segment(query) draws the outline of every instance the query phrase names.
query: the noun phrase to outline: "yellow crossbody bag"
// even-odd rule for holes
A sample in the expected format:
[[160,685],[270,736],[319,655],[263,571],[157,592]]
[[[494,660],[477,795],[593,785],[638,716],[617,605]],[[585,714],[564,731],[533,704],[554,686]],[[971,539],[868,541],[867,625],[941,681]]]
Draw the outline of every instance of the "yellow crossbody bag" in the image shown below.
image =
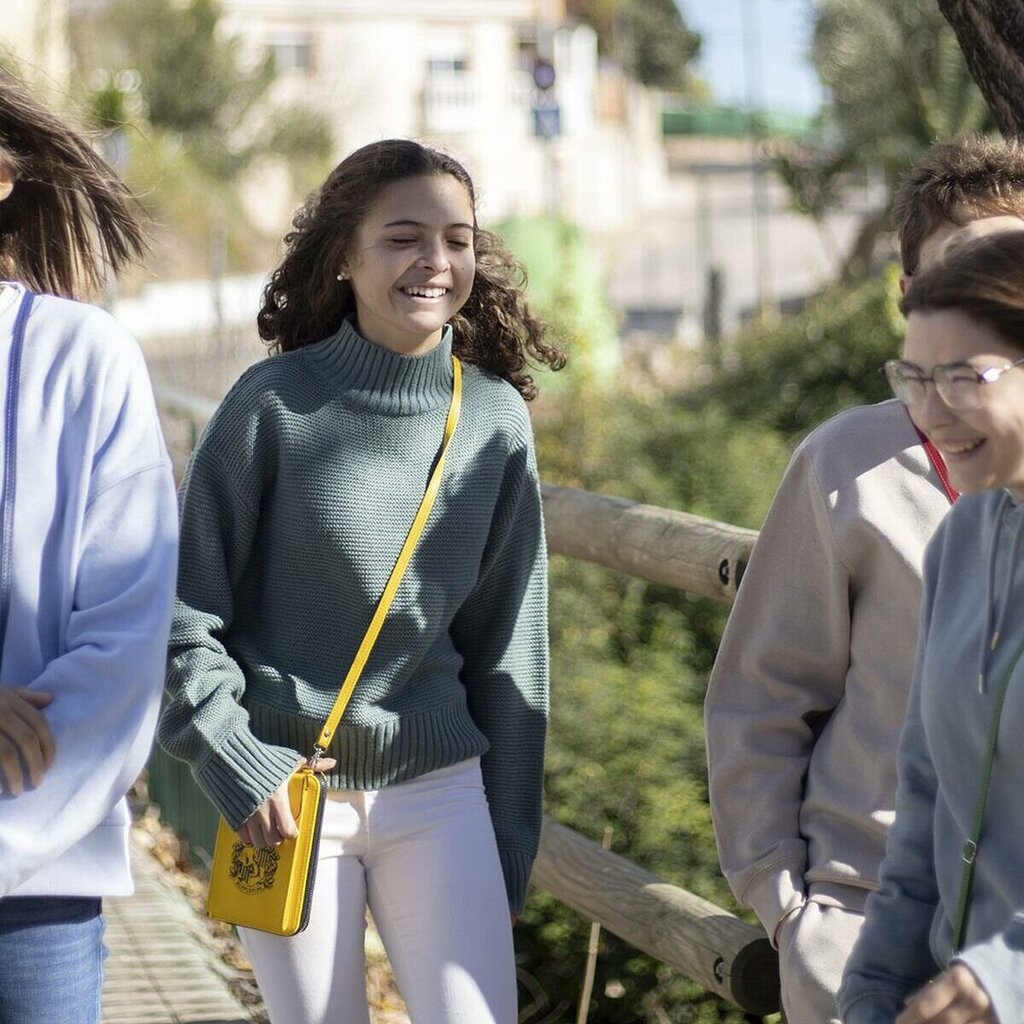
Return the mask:
[[285,936],[300,933],[308,924],[313,895],[320,833],[326,792],[325,779],[312,768],[319,758],[323,757],[366,664],[436,499],[448,449],[458,422],[461,407],[462,381],[460,361],[453,355],[453,391],[440,452],[418,511],[369,625],[309,759],[289,779],[289,796],[299,835],[271,849],[259,849],[244,843],[222,817],[219,824],[209,882],[207,909],[210,916],[237,925]]

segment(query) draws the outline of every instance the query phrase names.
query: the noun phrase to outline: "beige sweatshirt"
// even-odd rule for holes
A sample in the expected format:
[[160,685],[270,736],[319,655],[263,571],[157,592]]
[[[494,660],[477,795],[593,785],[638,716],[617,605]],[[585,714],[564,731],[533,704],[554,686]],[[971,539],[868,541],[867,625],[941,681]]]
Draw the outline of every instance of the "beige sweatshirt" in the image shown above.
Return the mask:
[[917,634],[924,546],[951,505],[901,403],[890,401],[841,413],[814,431],[796,450],[764,524],[730,616],[709,685],[705,711],[711,805],[722,868],[737,898],[754,910],[772,939],[781,920],[803,904],[811,882],[832,902],[858,910],[876,883],[894,807],[897,744],[909,694]]

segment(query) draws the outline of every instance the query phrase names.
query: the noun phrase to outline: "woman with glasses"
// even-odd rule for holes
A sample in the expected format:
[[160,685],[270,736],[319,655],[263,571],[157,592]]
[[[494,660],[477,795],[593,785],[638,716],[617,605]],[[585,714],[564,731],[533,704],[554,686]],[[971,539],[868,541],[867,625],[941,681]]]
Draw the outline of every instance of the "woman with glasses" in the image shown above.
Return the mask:
[[952,485],[964,494],[941,525],[927,551],[917,663],[900,750],[896,814],[877,891],[868,900],[865,926],[847,968],[838,1003],[846,1023],[955,1024],[1020,1021],[1024,1000],[1024,742],[1024,451],[1024,230],[969,241],[915,280],[901,304],[907,319],[905,358],[886,365],[888,378],[916,424],[944,456]]

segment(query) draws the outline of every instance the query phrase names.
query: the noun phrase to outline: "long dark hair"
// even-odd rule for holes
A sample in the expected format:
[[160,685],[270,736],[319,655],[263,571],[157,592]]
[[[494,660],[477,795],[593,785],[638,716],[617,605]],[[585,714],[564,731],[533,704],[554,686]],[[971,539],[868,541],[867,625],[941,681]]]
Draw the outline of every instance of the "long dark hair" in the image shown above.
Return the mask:
[[20,281],[34,290],[72,297],[102,286],[105,263],[115,273],[144,252],[145,246],[131,193],[85,138],[37,100],[20,80],[0,65],[0,167],[14,182],[13,192],[0,204],[0,277]]
[[349,281],[337,281],[338,270],[351,253],[358,228],[386,186],[401,180],[426,175],[451,175],[466,188],[474,211],[475,280],[470,297],[452,321],[454,352],[465,361],[487,369],[512,383],[528,401],[538,391],[528,371],[528,360],[560,370],[566,360],[562,353],[544,342],[542,322],[530,312],[524,297],[525,271],[496,236],[475,226],[476,194],[470,176],[458,161],[446,154],[411,140],[395,139],[372,143],[352,153],[333,170],[317,193],[311,196],[294,216],[293,229],[285,237],[286,255],[267,283],[257,321],[259,333],[274,351],[289,351],[320,341],[337,331],[345,317],[355,311],[355,298]]
[[977,238],[951,247],[942,259],[916,277],[899,305],[903,313],[955,310],[989,327],[1010,345],[1024,351],[1024,229],[1004,231]]

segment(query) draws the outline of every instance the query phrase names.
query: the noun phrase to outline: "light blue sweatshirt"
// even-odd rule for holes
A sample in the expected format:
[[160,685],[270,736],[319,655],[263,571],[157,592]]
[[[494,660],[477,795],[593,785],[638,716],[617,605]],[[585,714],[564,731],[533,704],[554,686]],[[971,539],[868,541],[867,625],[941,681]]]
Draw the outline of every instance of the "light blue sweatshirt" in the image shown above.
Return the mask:
[[[6,628],[0,636],[0,685],[51,692],[54,700],[43,712],[55,737],[56,756],[39,787],[20,796],[0,795],[0,895],[105,896],[131,892],[127,847],[128,812],[123,796],[146,761],[155,726],[164,672],[176,568],[177,515],[173,481],[143,358],[133,339],[110,316],[91,306],[49,296],[35,296],[27,320],[19,367],[12,357],[12,332],[24,292],[8,284],[0,290],[0,609],[6,606]],[[10,534],[3,538],[4,519],[10,523]]]
[[[956,959],[968,965],[988,992],[1001,1024],[1024,1021],[1024,816],[1021,812],[1024,787],[1024,659],[1011,666],[1024,638],[1024,506],[1005,491],[991,491],[961,498],[941,526],[926,552],[922,617],[915,677],[899,751],[896,814],[877,891],[867,901],[865,926],[847,967],[838,1001],[845,1024],[879,1024],[893,1021],[908,996]],[[962,874],[964,844],[970,835],[999,684],[1011,670],[976,863],[974,887],[964,947],[957,955],[953,949],[953,932]]]

